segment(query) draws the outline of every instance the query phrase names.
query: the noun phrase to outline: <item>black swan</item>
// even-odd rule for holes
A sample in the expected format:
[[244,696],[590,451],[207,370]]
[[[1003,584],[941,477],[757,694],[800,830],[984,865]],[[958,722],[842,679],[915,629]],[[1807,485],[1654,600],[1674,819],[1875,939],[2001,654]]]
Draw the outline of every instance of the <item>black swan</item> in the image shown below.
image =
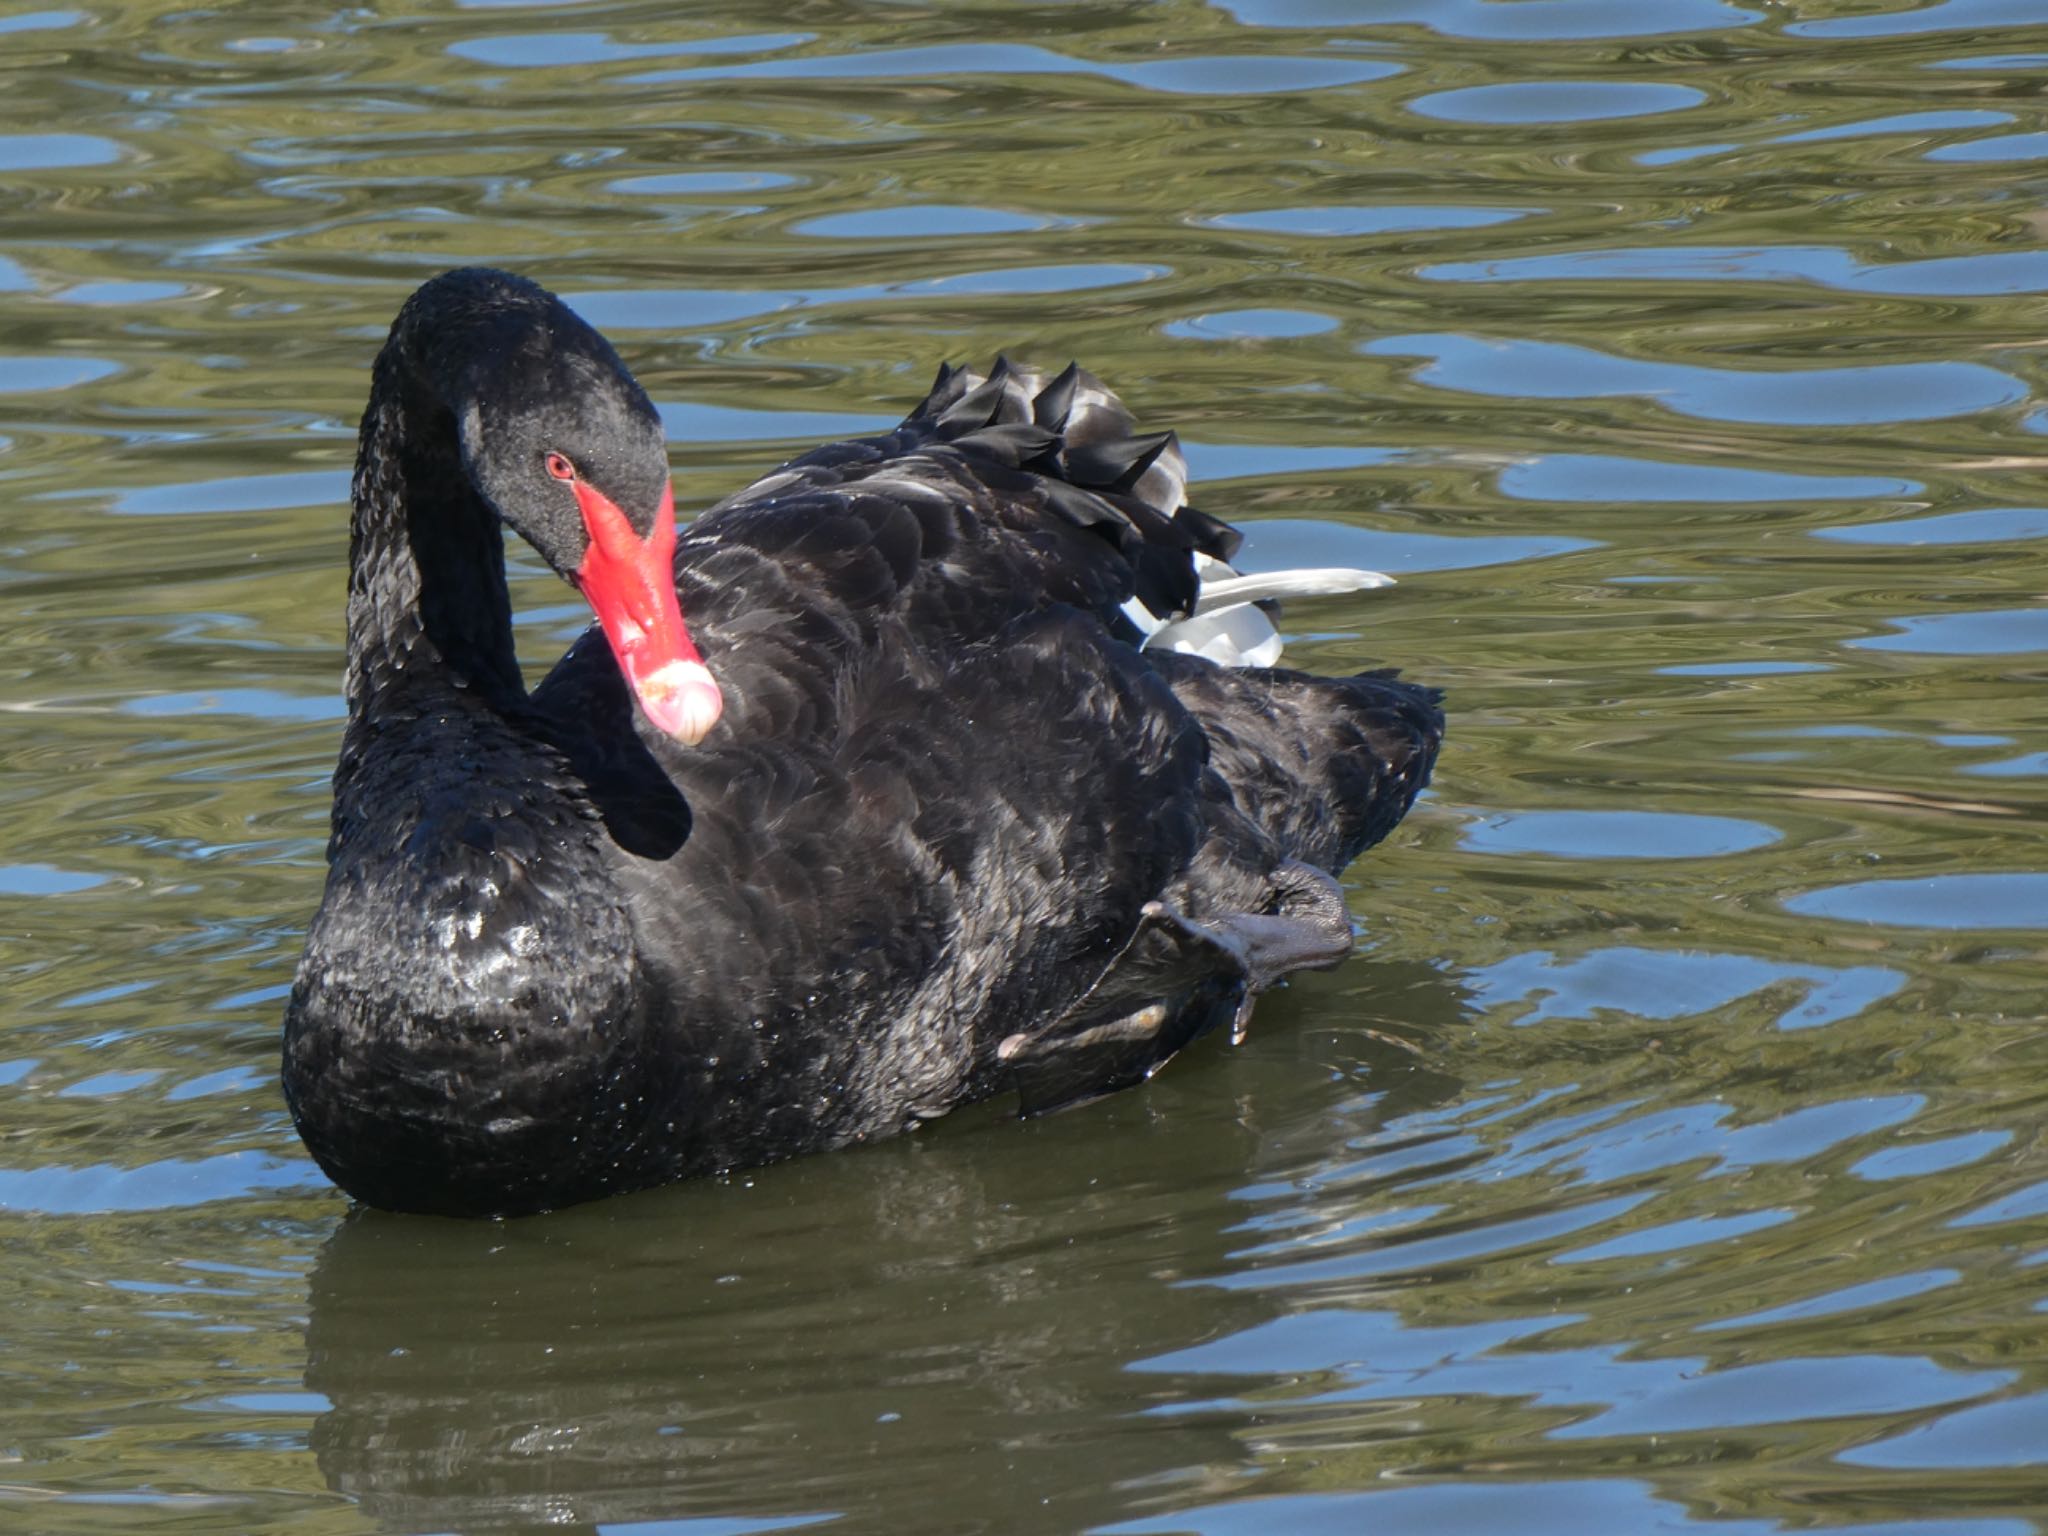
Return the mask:
[[[1254,995],[1292,970],[1336,963],[1354,939],[1334,873],[1397,824],[1427,779],[1443,732],[1437,692],[1378,673],[1328,679],[1272,668],[1271,596],[1376,583],[1371,573],[1235,574],[1236,530],[1184,504],[1182,459],[1173,436],[1133,437],[1131,416],[1091,375],[942,369],[929,395],[893,433],[813,450],[676,530],[660,420],[608,343],[542,287],[503,272],[466,268],[430,280],[405,303],[375,364],[352,489],[345,732],[335,780],[328,878],[287,1005],[282,1081],[298,1131],[321,1168],[350,1195],[380,1208],[480,1215],[517,1214],[885,1136],[1004,1090],[1035,1114],[1133,1085],[1212,1027],[1241,1032]],[[529,694],[514,655],[501,522],[581,590],[600,620]]]

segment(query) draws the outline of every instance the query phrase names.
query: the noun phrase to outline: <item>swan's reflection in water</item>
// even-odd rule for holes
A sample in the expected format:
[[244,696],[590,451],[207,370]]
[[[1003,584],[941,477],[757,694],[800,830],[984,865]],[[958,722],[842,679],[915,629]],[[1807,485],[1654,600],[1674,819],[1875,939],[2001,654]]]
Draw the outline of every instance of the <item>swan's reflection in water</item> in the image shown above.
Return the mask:
[[[739,1517],[782,1524],[833,1516],[835,1530],[1072,1530],[1223,1491],[1249,1475],[1240,1422],[1143,1413],[1186,1396],[1173,1378],[1126,1372],[1125,1363],[1260,1322],[1271,1300],[1177,1281],[1227,1268],[1242,1208],[1229,1192],[1327,1152],[1330,1141],[1448,1098],[1459,1086],[1371,1027],[1381,1019],[1422,1041],[1461,1012],[1457,992],[1424,967],[1356,963],[1266,1000],[1254,1025],[1271,1048],[1227,1058],[1221,1041],[1205,1043],[1148,1089],[1020,1127],[987,1108],[894,1144],[512,1223],[467,1223],[355,1213],[325,1246],[312,1279],[307,1385],[329,1401],[311,1436],[325,1480],[391,1531],[499,1531]],[[1261,1106],[1285,1107],[1285,1124],[1262,1123]]]

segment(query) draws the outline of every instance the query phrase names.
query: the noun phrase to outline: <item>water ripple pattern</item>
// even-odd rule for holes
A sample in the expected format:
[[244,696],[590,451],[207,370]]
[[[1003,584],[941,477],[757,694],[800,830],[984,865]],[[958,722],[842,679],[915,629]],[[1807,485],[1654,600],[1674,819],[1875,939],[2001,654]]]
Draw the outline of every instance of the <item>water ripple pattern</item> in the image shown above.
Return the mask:
[[[1693,1532],[2015,1536],[2048,1528],[2048,509],[2048,353],[2048,12],[2039,0],[1267,0],[1132,5],[479,3],[420,10],[139,4],[0,15],[0,1132],[0,1274],[9,1300],[0,1528],[97,1531],[768,1533]],[[612,335],[659,405],[690,510],[818,439],[886,429],[942,360],[1082,361],[1186,445],[1200,503],[1247,526],[1252,564],[1367,564],[1400,585],[1289,608],[1290,656],[1324,671],[1393,664],[1449,688],[1454,730],[1434,787],[1386,855],[1351,872],[1360,956],[1268,999],[1242,1048],[1207,1041],[1140,1091],[1030,1125],[975,1110],[899,1143],[526,1222],[481,1227],[350,1214],[301,1153],[274,1084],[278,1023],[319,877],[337,733],[348,469],[369,356],[411,286],[464,261],[531,271]],[[575,593],[513,549],[522,658],[538,671],[586,622]]]

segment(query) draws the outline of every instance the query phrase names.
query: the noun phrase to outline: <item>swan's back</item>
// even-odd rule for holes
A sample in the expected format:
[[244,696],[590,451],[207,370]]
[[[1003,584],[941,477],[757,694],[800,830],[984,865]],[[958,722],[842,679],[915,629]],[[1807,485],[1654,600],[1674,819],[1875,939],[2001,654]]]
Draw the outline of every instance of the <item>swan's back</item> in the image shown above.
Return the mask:
[[[846,1109],[833,1083],[867,1083],[872,1136],[1015,1083],[1041,1108],[1089,1096],[1147,1072],[1289,970],[1347,952],[1351,933],[1327,879],[1396,825],[1426,781],[1443,731],[1436,693],[1379,672],[1332,680],[1270,667],[1229,666],[1171,648],[1171,635],[1243,540],[1237,529],[1186,504],[1184,463],[1173,434],[1140,435],[1120,401],[1078,368],[1047,381],[1001,362],[986,379],[952,368],[894,432],[814,449],[714,506],[682,534],[677,557],[683,608],[726,697],[725,721],[695,750],[642,733],[693,810],[691,843],[651,873],[636,909],[659,931],[649,947],[722,968],[712,992],[747,1017],[798,1015],[835,996],[845,1010],[834,1028],[806,1035],[815,1124]],[[1102,1061],[1080,1071],[1063,1055],[1056,1089],[1031,1092],[1032,1038],[1073,1034],[1056,1023],[1112,978],[1145,929],[1148,906],[1197,926],[1157,940],[1172,958]],[[602,684],[603,647],[586,641],[541,695],[582,697]],[[743,1048],[748,1071],[774,1078],[781,1068]],[[701,959],[709,924],[720,961]]]

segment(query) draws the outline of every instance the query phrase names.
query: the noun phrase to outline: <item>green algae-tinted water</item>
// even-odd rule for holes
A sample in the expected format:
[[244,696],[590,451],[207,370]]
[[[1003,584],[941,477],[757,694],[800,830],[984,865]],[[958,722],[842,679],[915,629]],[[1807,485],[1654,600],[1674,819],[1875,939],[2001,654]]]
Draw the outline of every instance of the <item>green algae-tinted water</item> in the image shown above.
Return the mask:
[[[0,17],[0,1513],[23,1532],[850,1532],[2017,1533],[2048,1516],[2048,558],[2047,12],[1997,0],[1243,0],[1218,6],[825,4],[764,15],[736,4],[16,9]],[[1140,1092],[1023,1127],[981,1108],[896,1144],[504,1226],[354,1216],[300,1154],[273,1081],[280,1002],[317,889],[338,704],[347,467],[370,354],[404,293],[437,268],[475,260],[532,272],[610,331],[669,419],[682,500],[698,507],[807,441],[888,423],[944,359],[1081,360],[1187,442],[1203,505],[1251,527],[1253,563],[1367,563],[1401,586],[1293,609],[1294,656],[1326,670],[1389,661],[1451,688],[1454,729],[1431,799],[1351,879],[1360,957],[1266,1002],[1244,1047],[1208,1042]],[[583,622],[575,597],[521,555],[522,649],[541,666]]]

